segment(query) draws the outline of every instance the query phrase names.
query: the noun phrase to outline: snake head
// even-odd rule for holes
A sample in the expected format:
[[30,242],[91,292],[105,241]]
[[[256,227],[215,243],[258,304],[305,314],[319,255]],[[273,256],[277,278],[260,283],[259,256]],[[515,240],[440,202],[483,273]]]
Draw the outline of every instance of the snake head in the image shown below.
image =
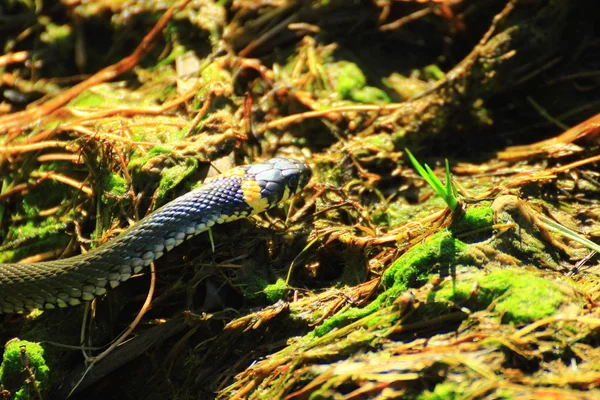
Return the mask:
[[299,161],[283,158],[274,158],[264,163],[253,164],[246,170],[245,183],[248,182],[248,190],[243,191],[248,194],[254,192],[254,195],[247,196],[248,203],[258,212],[259,208],[267,209],[271,208],[298,193],[306,186],[312,176],[312,172],[309,166]]

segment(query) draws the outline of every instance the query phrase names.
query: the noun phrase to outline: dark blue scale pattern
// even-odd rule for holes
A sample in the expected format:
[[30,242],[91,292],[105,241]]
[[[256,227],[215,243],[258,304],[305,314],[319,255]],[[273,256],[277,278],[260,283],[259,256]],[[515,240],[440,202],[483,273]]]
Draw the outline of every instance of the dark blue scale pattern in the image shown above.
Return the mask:
[[[114,240],[110,250],[110,255],[102,253],[101,258],[111,257],[115,260],[124,260],[129,261],[140,257],[144,252],[152,251],[155,245],[163,244],[165,238],[173,237],[187,227],[202,224],[206,225],[211,221],[215,221],[222,215],[230,216],[235,213],[250,212],[251,208],[246,201],[241,189],[242,177],[226,177],[211,182],[197,189],[182,196],[175,201],[164,206],[145,218]],[[99,252],[104,248],[100,247],[96,250]]]
[[247,180],[259,185],[261,198],[267,199],[270,206],[277,204],[281,200],[286,187],[290,188],[290,194],[295,193],[309,181],[311,173],[305,164],[291,160],[276,158],[265,163],[242,167],[242,171],[246,171],[244,177],[227,176],[214,179],[198,189],[184,195],[159,209],[136,224],[118,237],[86,254],[65,259],[33,264],[0,264],[0,313],[46,304],[55,304],[58,297],[66,301],[65,296],[80,297],[87,284],[93,288],[96,283],[103,281],[99,286],[104,287],[111,276],[124,269],[123,274],[129,274],[134,261],[139,262],[147,252],[162,251],[154,249],[165,244],[166,240],[177,241],[182,240],[190,234],[188,230],[202,224],[206,226],[223,216],[248,215],[254,211],[248,203],[242,190],[242,183]]

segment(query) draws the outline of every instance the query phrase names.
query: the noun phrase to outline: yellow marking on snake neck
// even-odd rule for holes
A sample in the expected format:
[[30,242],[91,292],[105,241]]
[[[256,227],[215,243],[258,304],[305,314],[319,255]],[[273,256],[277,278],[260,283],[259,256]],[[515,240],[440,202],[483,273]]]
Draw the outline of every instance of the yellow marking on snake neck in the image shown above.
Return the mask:
[[262,198],[260,193],[261,187],[253,180],[244,180],[241,187],[246,201],[253,209],[255,213],[259,213],[264,211],[269,208],[269,203],[267,198]]
[[289,187],[287,186],[286,185],[284,192],[280,201],[280,202],[284,202],[288,200],[291,195],[291,191]]

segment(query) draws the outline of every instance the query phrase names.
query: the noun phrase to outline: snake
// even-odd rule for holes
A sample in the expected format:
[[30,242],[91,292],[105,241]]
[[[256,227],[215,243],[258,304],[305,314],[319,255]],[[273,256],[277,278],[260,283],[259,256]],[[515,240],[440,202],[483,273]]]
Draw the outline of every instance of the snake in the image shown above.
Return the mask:
[[22,313],[27,310],[38,309],[46,310],[77,305],[103,295],[110,289],[118,286],[140,272],[164,254],[188,239],[210,229],[214,226],[254,215],[274,207],[300,192],[308,184],[312,174],[310,167],[302,162],[285,158],[274,158],[265,162],[235,167],[220,175],[207,179],[203,185],[177,198],[151,213],[114,238],[86,253],[67,258],[26,264],[0,263],[0,313]]

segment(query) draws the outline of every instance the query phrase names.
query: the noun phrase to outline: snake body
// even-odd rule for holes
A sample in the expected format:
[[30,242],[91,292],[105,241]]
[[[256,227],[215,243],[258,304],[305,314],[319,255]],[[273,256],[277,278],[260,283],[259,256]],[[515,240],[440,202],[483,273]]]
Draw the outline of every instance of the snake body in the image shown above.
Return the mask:
[[28,264],[0,264],[0,313],[20,313],[26,310],[73,306],[106,293],[107,288],[117,286],[185,240],[209,229],[215,225],[254,215],[273,207],[301,190],[310,181],[311,173],[309,167],[299,161],[275,157],[267,162],[237,167],[209,180],[202,186],[172,201],[147,216],[114,239],[85,254],[58,260]]

